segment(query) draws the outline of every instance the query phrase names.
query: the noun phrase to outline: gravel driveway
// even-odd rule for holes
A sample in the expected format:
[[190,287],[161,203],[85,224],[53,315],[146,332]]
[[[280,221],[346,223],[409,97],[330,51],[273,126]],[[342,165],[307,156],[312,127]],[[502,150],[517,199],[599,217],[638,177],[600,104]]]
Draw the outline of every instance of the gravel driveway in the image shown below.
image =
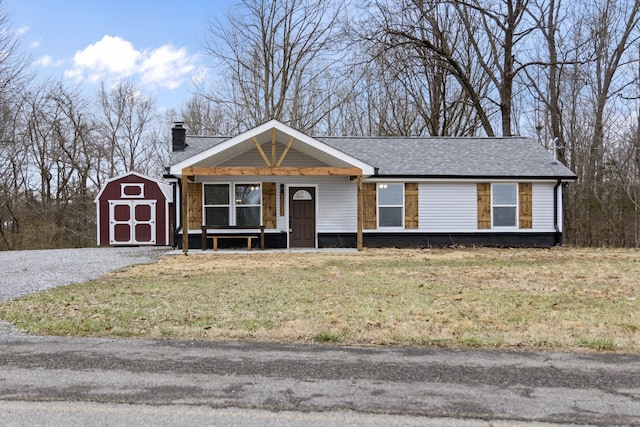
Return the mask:
[[0,303],[34,292],[62,285],[87,281],[110,271],[116,270],[131,265],[152,262],[158,260],[161,254],[169,252],[169,248],[157,247],[105,247],[99,248],[65,249],[18,251],[0,251]]

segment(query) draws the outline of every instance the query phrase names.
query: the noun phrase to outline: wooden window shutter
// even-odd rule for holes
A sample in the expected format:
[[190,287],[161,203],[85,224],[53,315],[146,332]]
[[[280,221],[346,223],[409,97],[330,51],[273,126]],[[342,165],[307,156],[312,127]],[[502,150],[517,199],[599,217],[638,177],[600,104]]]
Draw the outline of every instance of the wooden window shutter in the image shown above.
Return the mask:
[[491,229],[491,183],[477,183],[477,213],[478,229]]
[[404,189],[405,195],[405,229],[419,229],[418,200],[418,183],[405,183]]
[[202,197],[202,183],[188,183],[188,213],[189,229],[199,229],[202,225],[202,206],[203,202]]
[[363,229],[377,229],[377,204],[376,183],[363,183],[362,187],[363,189]]
[[277,204],[276,186],[276,182],[262,182],[262,200],[263,224],[266,229],[275,229],[277,226],[276,202]]
[[519,183],[519,228],[532,228],[532,183]]

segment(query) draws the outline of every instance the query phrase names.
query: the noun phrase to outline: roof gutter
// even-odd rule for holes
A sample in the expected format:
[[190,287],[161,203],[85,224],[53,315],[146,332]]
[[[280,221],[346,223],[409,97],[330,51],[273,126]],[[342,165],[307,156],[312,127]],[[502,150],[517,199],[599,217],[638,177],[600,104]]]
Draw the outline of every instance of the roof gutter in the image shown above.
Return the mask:
[[544,176],[522,175],[518,176],[498,175],[422,175],[380,174],[376,173],[375,178],[396,179],[402,179],[406,180],[415,179],[433,179],[440,180],[445,179],[468,180],[498,180],[503,181],[526,180],[550,180],[564,182],[568,182],[577,180],[577,176]]

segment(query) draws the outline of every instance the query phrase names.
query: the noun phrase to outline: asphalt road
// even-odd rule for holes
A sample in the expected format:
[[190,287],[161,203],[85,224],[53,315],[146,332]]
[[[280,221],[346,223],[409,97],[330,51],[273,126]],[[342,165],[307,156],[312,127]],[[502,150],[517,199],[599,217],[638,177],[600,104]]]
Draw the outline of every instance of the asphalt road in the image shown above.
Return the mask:
[[[445,350],[417,348],[373,348],[253,343],[222,343],[179,341],[116,340],[86,338],[21,336],[0,342],[0,424],[40,424],[33,416],[41,415],[48,425],[68,425],[69,414],[80,418],[78,424],[139,425],[159,425],[159,417],[169,425],[187,425],[191,423],[171,423],[171,416],[179,416],[182,421],[208,416],[210,425],[506,425],[541,422],[598,425],[640,425],[640,357],[608,354],[594,355]],[[133,417],[119,423],[114,421],[128,411]],[[57,418],[68,420],[63,424],[54,424]],[[89,416],[112,421],[104,423]]]

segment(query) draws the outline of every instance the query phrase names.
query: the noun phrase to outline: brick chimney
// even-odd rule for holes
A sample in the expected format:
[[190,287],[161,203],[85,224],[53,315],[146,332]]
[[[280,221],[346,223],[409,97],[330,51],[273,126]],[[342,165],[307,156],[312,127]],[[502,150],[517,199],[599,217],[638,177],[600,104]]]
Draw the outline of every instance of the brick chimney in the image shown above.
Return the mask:
[[175,122],[172,131],[172,151],[184,151],[186,146],[187,146],[186,141],[186,128],[183,126],[185,122]]

